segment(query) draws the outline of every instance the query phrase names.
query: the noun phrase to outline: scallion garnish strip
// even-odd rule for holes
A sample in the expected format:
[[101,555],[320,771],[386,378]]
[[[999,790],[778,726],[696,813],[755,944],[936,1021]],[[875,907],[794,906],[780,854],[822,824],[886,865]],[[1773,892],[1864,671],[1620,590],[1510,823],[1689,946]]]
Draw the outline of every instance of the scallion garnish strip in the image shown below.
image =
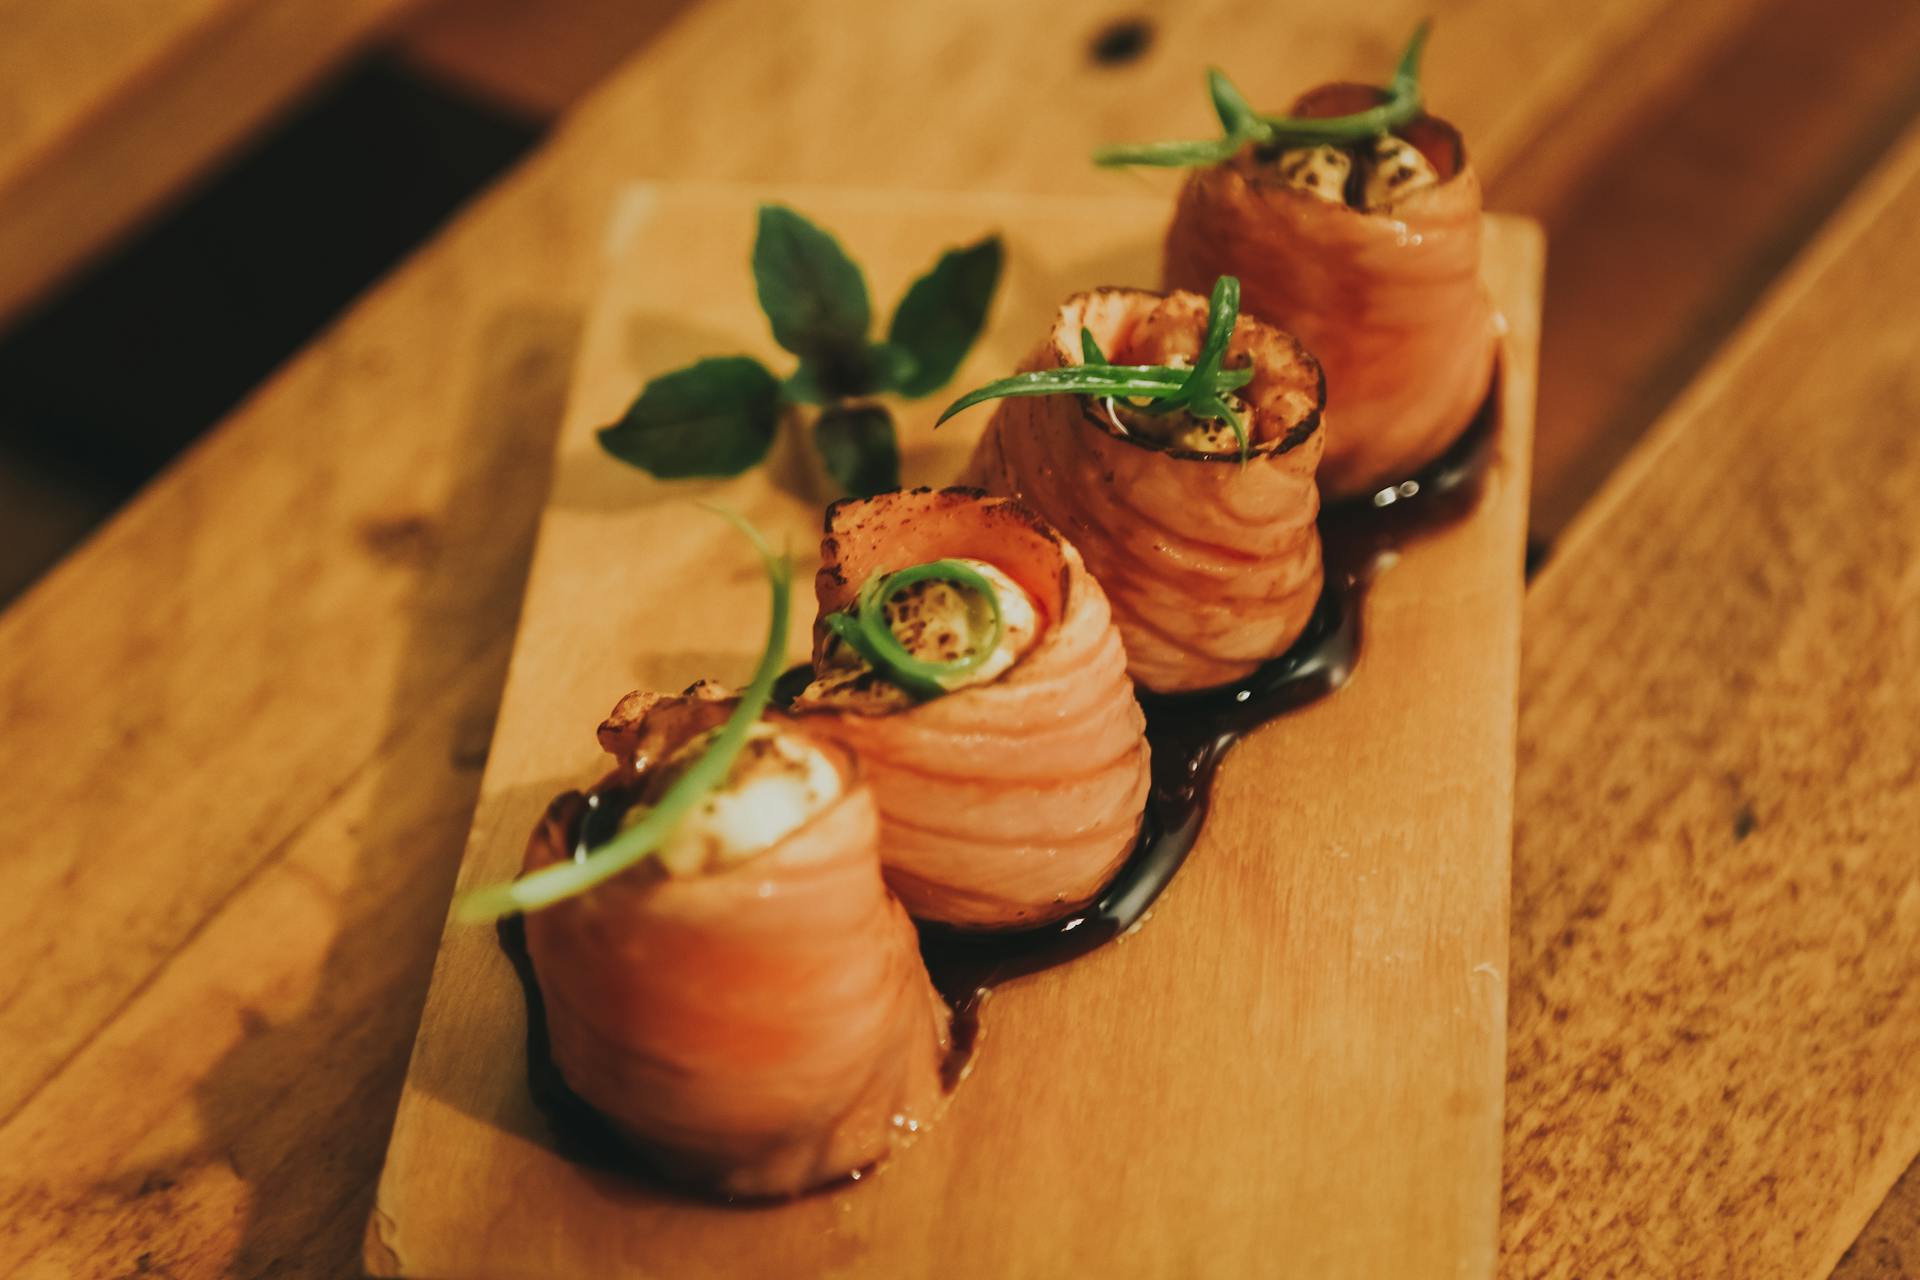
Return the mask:
[[1229,159],[1248,144],[1294,146],[1326,144],[1341,145],[1387,134],[1412,122],[1423,110],[1419,66],[1431,22],[1421,22],[1407,43],[1386,89],[1387,101],[1366,110],[1337,117],[1313,118],[1257,114],[1223,72],[1210,68],[1208,75],[1209,93],[1226,134],[1221,139],[1110,146],[1096,150],[1093,159],[1097,165],[1184,167],[1216,164]]
[[[944,559],[911,566],[893,573],[873,575],[862,587],[851,610],[827,614],[826,623],[830,630],[890,682],[921,699],[936,697],[948,691],[947,681],[972,673],[990,660],[1004,633],[1004,620],[998,594],[991,581],[965,561]],[[943,581],[972,592],[985,601],[991,618],[985,638],[974,638],[967,657],[950,662],[930,662],[916,657],[899,642],[886,615],[887,604],[902,589],[927,580]]]
[[[1085,363],[1018,374],[990,383],[958,399],[939,416],[936,426],[969,407],[996,398],[1073,394],[1127,400],[1129,408],[1155,415],[1184,410],[1197,418],[1226,421],[1235,435],[1243,462],[1247,459],[1251,445],[1244,425],[1225,397],[1253,381],[1252,368],[1224,368],[1225,353],[1238,317],[1240,286],[1236,276],[1220,276],[1211,292],[1207,330],[1199,357],[1191,368]],[[1090,361],[1101,352],[1089,329],[1081,328],[1082,359]]]
[[515,880],[473,890],[455,902],[455,919],[467,923],[484,923],[514,914],[539,910],[589,890],[656,853],[681,820],[730,776],[733,766],[770,701],[774,684],[784,665],[791,592],[791,567],[784,558],[775,556],[757,530],[733,512],[709,507],[746,535],[760,557],[770,585],[771,614],[766,645],[754,674],[731,713],[699,757],[671,784],[645,816],[598,847]]
[[[1072,394],[1163,401],[1180,395],[1185,389],[1191,370],[1166,366],[1139,366],[1078,364],[1012,375],[983,386],[955,401],[939,418],[940,423],[977,404],[996,398]],[[1217,386],[1229,392],[1245,385],[1253,379],[1251,369],[1222,370]]]

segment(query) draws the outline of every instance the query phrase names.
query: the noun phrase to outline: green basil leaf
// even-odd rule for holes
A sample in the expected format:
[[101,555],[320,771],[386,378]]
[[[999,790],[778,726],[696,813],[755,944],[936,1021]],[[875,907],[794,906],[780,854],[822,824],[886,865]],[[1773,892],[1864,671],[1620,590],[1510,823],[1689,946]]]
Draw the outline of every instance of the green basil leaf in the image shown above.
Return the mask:
[[871,319],[868,291],[861,270],[846,254],[834,237],[788,207],[761,205],[752,261],[760,303],[770,322],[775,339],[784,349],[803,357],[824,358],[865,343]]
[[843,400],[868,396],[897,387],[912,376],[917,366],[913,355],[892,342],[862,345],[822,357],[804,359],[782,386],[788,399],[801,403],[828,406]]
[[778,425],[780,384],[759,361],[743,356],[709,358],[651,380],[618,422],[599,431],[598,440],[608,453],[659,478],[675,478],[736,475],[763,460],[774,438]]
[[1108,363],[1090,329],[1082,325],[1081,332],[1082,355],[1084,364],[1104,364]]
[[813,439],[829,474],[849,495],[866,497],[898,487],[900,462],[893,420],[885,409],[872,405],[839,405],[823,411],[814,425]]
[[812,360],[803,360],[793,373],[781,385],[782,394],[789,400],[796,403],[823,406],[831,404],[840,397],[830,387],[831,375],[827,369]]
[[874,344],[867,349],[867,357],[873,372],[874,383],[865,390],[854,394],[868,394],[886,390],[900,390],[921,376],[922,364],[917,354],[910,348],[890,340],[885,342]]
[[950,380],[981,331],[1002,270],[1003,248],[998,236],[990,236],[971,246],[945,252],[931,270],[912,284],[894,312],[889,331],[889,342],[912,357],[912,369],[892,385],[903,397],[918,397],[931,394]]

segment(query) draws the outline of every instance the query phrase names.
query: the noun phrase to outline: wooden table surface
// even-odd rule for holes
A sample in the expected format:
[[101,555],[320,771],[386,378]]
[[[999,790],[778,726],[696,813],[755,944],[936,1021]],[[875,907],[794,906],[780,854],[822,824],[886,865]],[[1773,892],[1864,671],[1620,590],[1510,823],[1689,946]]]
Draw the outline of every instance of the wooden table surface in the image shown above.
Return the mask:
[[[1419,12],[1437,12],[1430,98],[1467,131],[1498,206],[1545,215],[1550,283],[1535,526],[1549,532],[1585,508],[1528,602],[1517,827],[1504,1270],[1513,1275],[1822,1274],[1920,1148],[1916,975],[1920,892],[1913,851],[1915,540],[1896,505],[1915,478],[1911,303],[1920,266],[1903,233],[1920,214],[1920,142],[1881,156],[1914,112],[1920,12],[1903,0],[1814,0],[1381,3],[1360,20],[1236,4],[897,6],[870,0],[807,7],[713,0],[689,8],[509,179],[400,270],[0,621],[0,828],[11,878],[0,911],[11,962],[0,982],[0,1270],[26,1276],[350,1275],[490,732],[562,394],[614,191],[637,176],[1080,192],[1154,187],[1080,164],[1094,141],[1205,129],[1197,68],[1220,61],[1264,101],[1330,74],[1376,75]],[[1841,1271],[1890,1278],[1915,1257],[1912,1174]],[[1105,23],[1139,13],[1157,33],[1138,61],[1102,67],[1087,52]],[[1641,430],[1706,369],[1597,503],[1587,501]],[[1797,250],[1803,257],[1724,354],[1723,340]],[[1837,224],[1800,248],[1854,189]]]
[[0,0],[0,275],[0,324],[196,178],[218,158],[420,0]]
[[[1137,936],[995,990],[980,1018],[980,1053],[927,1138],[875,1180],[746,1215],[591,1177],[524,1135],[543,1131],[525,1088],[525,1003],[491,930],[451,923],[443,938],[368,1235],[367,1261],[381,1274],[449,1280],[515,1276],[831,1276],[857,1278],[1175,1274],[1198,1251],[1215,1275],[1257,1275],[1283,1238],[1297,1273],[1321,1280],[1489,1273],[1496,1248],[1504,1100],[1509,871],[1528,456],[1537,364],[1541,239],[1529,222],[1497,216],[1485,228],[1482,271],[1505,326],[1495,459],[1473,517],[1416,540],[1366,588],[1361,664],[1347,688],[1247,735],[1220,765],[1204,832]],[[702,273],[750,242],[760,198],[789,198],[856,248],[875,297],[896,298],[939,245],[966,243],[993,227],[1006,246],[997,306],[954,384],[978,386],[1024,359],[1068,292],[1157,278],[1167,210],[1161,199],[747,188],[708,184],[635,185],[615,222],[630,229],[584,332],[505,689],[461,873],[469,886],[510,878],[555,791],[599,775],[605,751],[585,732],[624,691],[734,678],[754,663],[739,621],[765,606],[751,551],[720,522],[688,518],[693,494],[746,515],[773,544],[791,546],[800,583],[816,570],[821,504],[762,470],[714,485],[655,480],[609,460],[593,438],[645,380],[709,349],[738,350],[778,362],[746,271],[704,289]],[[897,407],[904,483],[944,484],[965,466],[992,410],[969,412],[935,431],[938,398]],[[794,613],[789,657],[808,652],[813,612]],[[700,607],[663,613],[659,602],[697,598]]]

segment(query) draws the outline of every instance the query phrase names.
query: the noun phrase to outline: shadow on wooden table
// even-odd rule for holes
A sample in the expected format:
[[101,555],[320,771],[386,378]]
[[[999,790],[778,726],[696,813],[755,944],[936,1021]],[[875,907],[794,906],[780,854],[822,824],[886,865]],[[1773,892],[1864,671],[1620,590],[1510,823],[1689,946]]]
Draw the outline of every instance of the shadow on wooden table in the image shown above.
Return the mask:
[[[511,625],[482,626],[487,619],[512,619],[522,586],[580,327],[577,315],[529,310],[501,314],[489,326],[481,385],[447,392],[467,399],[469,426],[439,511],[393,512],[362,527],[360,545],[340,552],[384,558],[412,579],[406,658],[388,693],[393,712],[384,746],[342,804],[356,864],[335,874],[337,928],[299,1018],[274,1024],[257,1019],[242,1042],[209,1072],[197,1095],[206,1159],[226,1161],[250,1189],[248,1217],[225,1273],[244,1276],[358,1275],[360,1246],[455,872],[478,789],[511,642]],[[522,531],[511,541],[496,536],[502,522]],[[449,645],[471,650],[450,665]]]

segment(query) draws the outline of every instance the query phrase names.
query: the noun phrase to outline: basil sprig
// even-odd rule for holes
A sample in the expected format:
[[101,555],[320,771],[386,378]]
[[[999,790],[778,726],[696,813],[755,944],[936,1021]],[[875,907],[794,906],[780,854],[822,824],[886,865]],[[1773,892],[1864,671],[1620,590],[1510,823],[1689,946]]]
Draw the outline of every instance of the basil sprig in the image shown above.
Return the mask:
[[1083,327],[1081,335],[1083,363],[1012,375],[974,390],[952,403],[941,415],[936,426],[971,406],[996,398],[1074,394],[1121,400],[1133,411],[1157,416],[1182,411],[1201,419],[1226,421],[1236,437],[1243,463],[1249,455],[1250,442],[1244,425],[1225,397],[1248,384],[1254,376],[1251,367],[1225,368],[1225,353],[1238,317],[1240,286],[1236,276],[1220,276],[1211,292],[1206,332],[1199,357],[1190,368],[1153,365],[1117,365],[1106,362],[1092,333]]
[[780,411],[781,388],[777,379],[757,361],[744,356],[709,357],[649,381],[619,424],[600,430],[599,439],[608,452],[665,479],[737,474],[759,463],[767,452]]
[[[945,559],[915,565],[889,574],[875,574],[862,587],[851,610],[826,614],[825,622],[830,631],[886,679],[922,701],[948,692],[948,682],[976,671],[990,659],[1004,634],[1004,620],[998,594],[990,580],[964,561]],[[986,635],[973,637],[967,657],[950,662],[930,662],[916,657],[900,643],[886,615],[887,604],[902,589],[929,580],[944,581],[971,592],[986,603],[990,617]]]
[[863,272],[831,234],[788,207],[771,204],[760,207],[752,263],[758,298],[776,343],[799,358],[798,367],[784,380],[747,355],[710,358],[650,380],[619,421],[599,431],[599,443],[611,454],[660,478],[733,476],[762,462],[771,448],[783,408],[796,403],[821,407],[813,441],[834,481],[856,496],[869,496],[899,484],[899,456],[892,416],[866,398],[888,392],[912,399],[932,394],[949,381],[982,329],[1003,266],[1003,248],[997,235],[946,253],[910,286],[893,313],[885,340],[871,341],[872,307]]
[[1325,144],[1342,145],[1389,133],[1415,119],[1423,110],[1419,65],[1431,23],[1424,20],[1409,38],[1386,90],[1388,100],[1367,110],[1336,117],[1315,118],[1263,115],[1255,111],[1222,71],[1210,68],[1207,76],[1210,96],[1225,133],[1217,140],[1177,141],[1102,147],[1093,152],[1094,163],[1103,167],[1134,166],[1191,167],[1222,163],[1250,144],[1292,147]]
[[681,820],[728,778],[753,726],[768,707],[775,681],[783,669],[791,591],[791,568],[785,559],[775,557],[760,534],[737,514],[710,507],[746,535],[759,555],[770,585],[771,611],[767,641],[754,675],[729,716],[696,760],[667,787],[657,803],[640,820],[597,847],[570,861],[553,864],[515,880],[470,891],[455,902],[454,917],[464,923],[485,923],[509,915],[539,910],[589,890],[656,853]]
[[822,410],[813,426],[813,443],[831,477],[848,493],[867,495],[898,486],[899,455],[892,418],[884,408],[871,404],[834,405]]

